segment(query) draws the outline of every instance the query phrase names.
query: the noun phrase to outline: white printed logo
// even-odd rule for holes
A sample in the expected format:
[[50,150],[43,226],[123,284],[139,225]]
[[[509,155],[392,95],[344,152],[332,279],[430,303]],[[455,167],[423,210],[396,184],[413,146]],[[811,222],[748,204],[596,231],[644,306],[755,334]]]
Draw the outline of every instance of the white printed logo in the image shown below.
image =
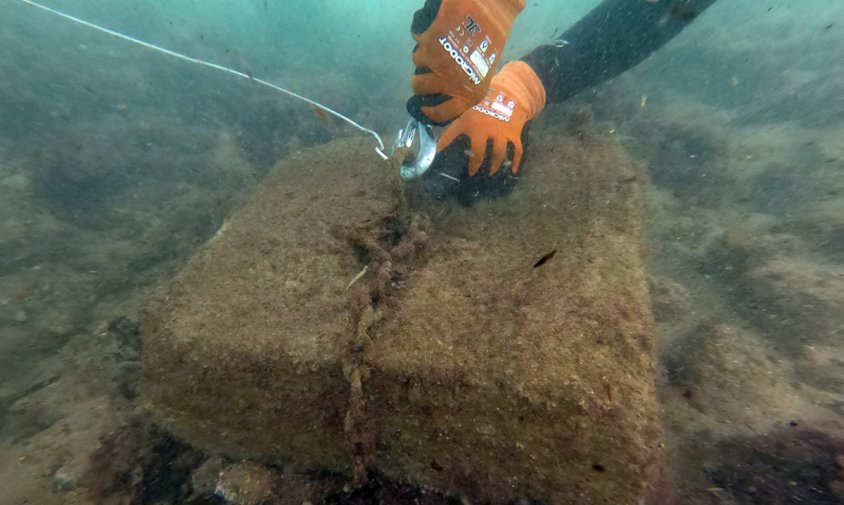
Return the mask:
[[475,105],[472,109],[501,121],[509,123],[512,119],[502,114],[485,108],[479,105]]
[[466,59],[462,56],[458,50],[453,47],[446,37],[440,37],[438,40],[444,49],[451,57],[462,69],[467,75],[472,82],[476,85],[480,85],[482,81],[475,71]]

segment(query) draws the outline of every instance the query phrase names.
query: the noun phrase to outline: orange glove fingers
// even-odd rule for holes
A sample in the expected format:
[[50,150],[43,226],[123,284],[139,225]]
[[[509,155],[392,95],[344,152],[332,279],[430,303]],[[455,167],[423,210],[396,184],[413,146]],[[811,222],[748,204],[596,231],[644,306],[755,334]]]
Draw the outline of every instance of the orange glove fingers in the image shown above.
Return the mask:
[[506,160],[507,144],[506,140],[500,139],[494,139],[492,145],[492,154],[489,169],[489,175],[496,175]]
[[[506,65],[494,79],[484,100],[461,115],[446,128],[438,141],[437,152],[440,153],[462,136],[467,137],[469,141],[469,157],[467,171],[468,177],[474,177],[488,159],[489,175],[496,175],[504,168],[508,168],[513,175],[518,173],[524,153],[522,136],[526,123],[542,110],[546,99],[544,87],[529,65],[519,60]],[[512,153],[508,164],[509,144],[513,144]]]
[[511,173],[514,175],[518,174],[521,162],[524,152],[524,147],[521,141],[514,143],[514,150],[512,162]]
[[[461,122],[468,123],[467,118],[470,113],[465,113],[443,131],[437,143],[437,151],[438,155],[450,146],[462,136],[467,137],[469,141],[467,147],[469,160],[468,165],[468,174],[473,177],[479,170],[484,158],[484,150],[476,147],[480,145],[481,139],[479,135]],[[483,146],[487,145],[484,141]]]
[[486,148],[487,142],[482,142],[480,138],[476,138],[474,139],[470,139],[470,145],[468,149],[469,162],[467,170],[468,177],[474,177],[479,172],[484,160],[486,156]]
[[419,100],[408,100],[408,112],[418,119],[431,121],[437,124],[444,124],[454,119],[480,100],[487,91],[516,17],[524,7],[525,0],[427,0],[424,7],[414,15],[412,32],[417,44],[412,57],[415,67],[429,70],[436,83],[428,79],[414,79],[412,85],[414,98],[426,95],[446,95],[459,99],[455,102],[421,108]]

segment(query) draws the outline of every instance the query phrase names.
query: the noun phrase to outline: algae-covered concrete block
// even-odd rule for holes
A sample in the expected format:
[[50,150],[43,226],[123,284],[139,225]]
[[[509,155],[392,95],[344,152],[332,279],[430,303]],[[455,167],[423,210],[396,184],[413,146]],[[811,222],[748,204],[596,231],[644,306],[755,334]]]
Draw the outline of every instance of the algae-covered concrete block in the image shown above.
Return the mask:
[[449,212],[433,223],[426,262],[408,277],[399,310],[384,321],[369,350],[371,396],[374,400],[378,439],[377,467],[388,475],[485,502],[503,503],[516,497],[551,503],[636,503],[648,494],[659,468],[654,449],[659,437],[654,406],[651,319],[640,251],[640,189],[633,167],[620,151],[605,142],[551,142],[547,139],[534,146],[529,175],[520,188],[506,199],[481,202],[471,208]]
[[394,175],[365,148],[344,140],[283,161],[262,188],[150,306],[144,320],[144,398],[155,419],[190,442],[233,456],[259,458],[305,470],[340,470],[360,479],[368,468],[402,481],[483,502],[504,503],[523,498],[552,503],[642,503],[660,483],[651,322],[640,251],[640,182],[632,163],[614,143],[592,139],[565,139],[536,136],[527,176],[509,197],[482,201],[470,207],[433,200],[412,192],[409,205],[397,194]]
[[154,299],[142,320],[144,339],[144,377],[141,394],[158,421],[176,434],[206,448],[238,456],[260,457],[291,463],[300,468],[327,467],[346,471],[347,458],[343,430],[349,386],[341,364],[352,321],[347,305],[347,283],[359,271],[358,261],[346,241],[345,233],[352,226],[390,213],[393,198],[383,164],[372,151],[342,143],[288,158],[206,246],[196,254],[166,290]]

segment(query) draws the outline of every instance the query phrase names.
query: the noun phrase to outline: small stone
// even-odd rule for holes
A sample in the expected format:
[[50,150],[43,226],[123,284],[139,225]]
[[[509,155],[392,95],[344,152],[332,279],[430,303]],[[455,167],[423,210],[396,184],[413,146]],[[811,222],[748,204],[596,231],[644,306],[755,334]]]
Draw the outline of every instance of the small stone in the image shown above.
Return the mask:
[[52,480],[53,491],[57,493],[71,491],[76,487],[76,477],[64,467],[60,467],[53,473]]
[[18,323],[24,323],[28,320],[28,316],[26,312],[24,310],[20,310],[15,313],[14,317],[14,321]]
[[844,469],[844,454],[838,453],[835,456],[834,460],[835,466],[839,469]]
[[276,472],[260,464],[249,462],[241,462],[230,465],[221,471],[216,484],[214,495],[222,499],[229,505],[256,505],[277,502],[276,489],[278,480],[278,476]]
[[209,458],[201,465],[192,472],[191,477],[191,482],[193,490],[195,496],[209,497],[214,494],[219,476],[225,466],[223,459],[217,455]]

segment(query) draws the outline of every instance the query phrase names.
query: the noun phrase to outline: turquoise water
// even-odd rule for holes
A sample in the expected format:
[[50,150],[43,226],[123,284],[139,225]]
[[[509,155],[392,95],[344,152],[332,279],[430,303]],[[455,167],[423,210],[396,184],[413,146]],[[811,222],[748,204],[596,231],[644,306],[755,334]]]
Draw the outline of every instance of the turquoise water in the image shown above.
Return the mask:
[[[648,168],[648,260],[662,374],[659,383],[668,459],[675,471],[679,503],[840,503],[844,479],[833,458],[844,451],[841,390],[844,379],[844,43],[844,3],[817,0],[719,0],[671,43],[634,69],[547,111],[552,119],[586,104],[594,111],[596,131],[616,138]],[[340,121],[324,119],[308,105],[248,81],[163,55],[64,20],[15,0],[5,0],[0,16],[0,466],[0,504],[85,502],[81,472],[100,436],[133,412],[130,406],[112,403],[113,383],[125,380],[125,371],[115,371],[114,355],[129,352],[109,340],[117,315],[135,317],[142,301],[173,275],[254,189],[278,158],[337,138],[362,134]],[[409,23],[420,2],[138,1],[113,2],[73,0],[51,6],[134,37],[241,71],[303,94],[345,114],[378,133],[388,142],[403,123],[411,73]],[[529,2],[514,28],[506,57],[515,58],[570,26],[598,1]]]

